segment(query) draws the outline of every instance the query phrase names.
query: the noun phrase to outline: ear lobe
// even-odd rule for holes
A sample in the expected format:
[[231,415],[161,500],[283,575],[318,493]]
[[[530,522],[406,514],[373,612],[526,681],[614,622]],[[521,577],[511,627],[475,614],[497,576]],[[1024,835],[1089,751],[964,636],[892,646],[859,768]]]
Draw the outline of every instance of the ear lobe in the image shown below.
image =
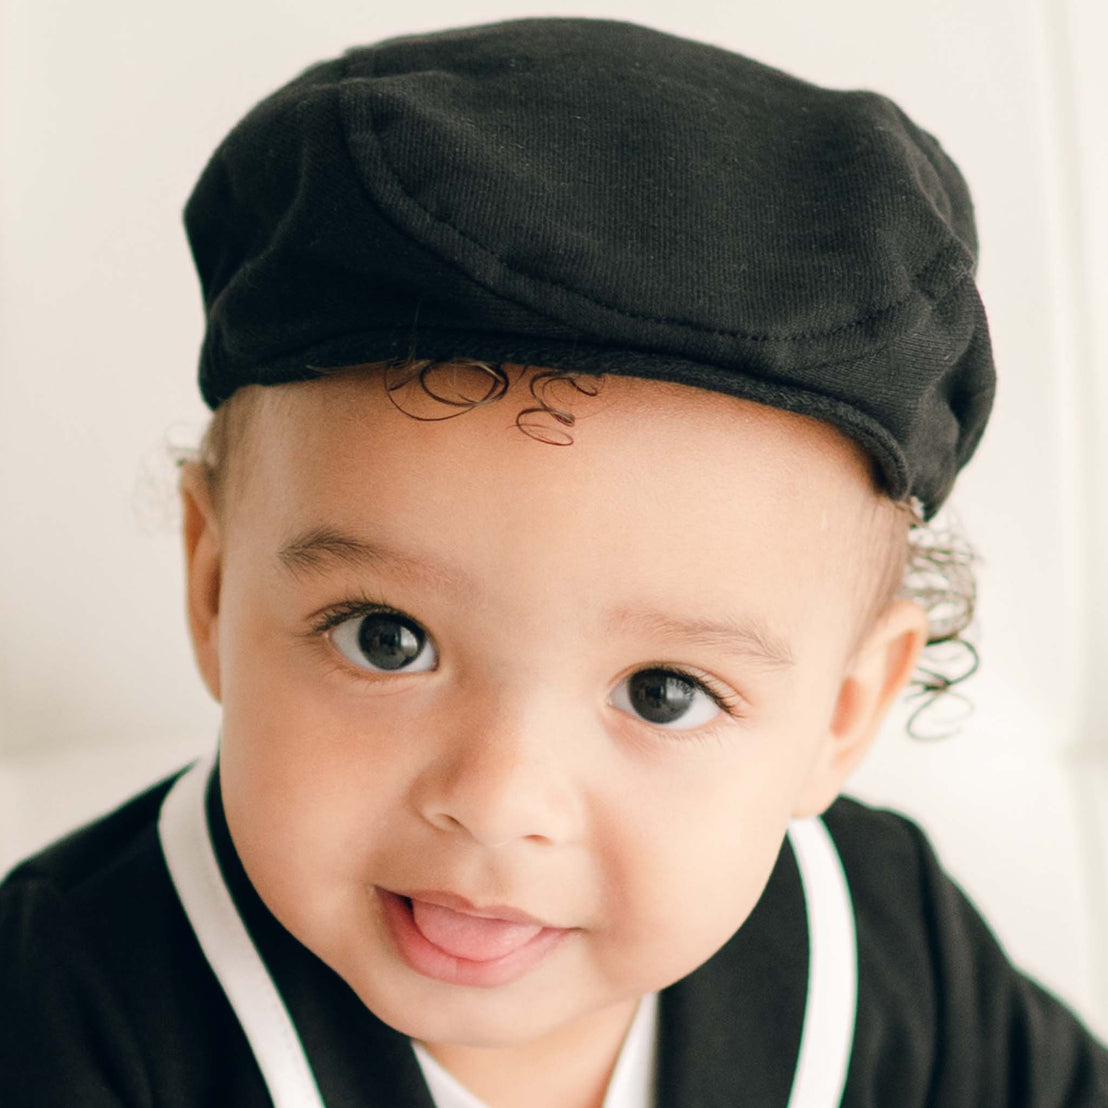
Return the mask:
[[914,672],[921,651],[926,644],[929,629],[926,613],[916,602],[897,598],[878,620],[845,672],[832,717],[804,786],[798,796],[793,816],[797,818],[821,814],[834,802],[845,782],[871,746],[888,711]]
[[204,682],[214,699],[219,701],[221,696],[218,636],[222,560],[221,537],[208,483],[200,467],[196,463],[188,462],[182,468],[179,488],[182,505],[182,525],[186,570],[187,615],[194,654]]

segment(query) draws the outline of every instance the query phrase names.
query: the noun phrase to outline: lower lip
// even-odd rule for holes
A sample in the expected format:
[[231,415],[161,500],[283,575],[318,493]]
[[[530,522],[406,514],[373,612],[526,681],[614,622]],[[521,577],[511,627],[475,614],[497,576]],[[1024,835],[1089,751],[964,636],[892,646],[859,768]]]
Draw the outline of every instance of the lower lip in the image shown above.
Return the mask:
[[570,933],[569,929],[544,928],[522,946],[501,957],[487,961],[476,961],[453,956],[429,941],[416,927],[408,900],[377,886],[375,890],[382,905],[385,923],[398,952],[410,968],[425,976],[455,985],[486,988],[504,985],[515,981],[533,968],[550,953],[563,937]]

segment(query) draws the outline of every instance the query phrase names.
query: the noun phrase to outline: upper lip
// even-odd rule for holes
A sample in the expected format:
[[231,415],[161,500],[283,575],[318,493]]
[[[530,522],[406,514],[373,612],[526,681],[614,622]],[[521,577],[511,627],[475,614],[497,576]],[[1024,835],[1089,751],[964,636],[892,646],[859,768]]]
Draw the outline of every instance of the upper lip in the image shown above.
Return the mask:
[[473,916],[496,919],[518,924],[545,927],[553,926],[538,918],[512,906],[493,904],[477,904],[460,895],[444,890],[414,890],[396,894],[412,899],[447,908]]

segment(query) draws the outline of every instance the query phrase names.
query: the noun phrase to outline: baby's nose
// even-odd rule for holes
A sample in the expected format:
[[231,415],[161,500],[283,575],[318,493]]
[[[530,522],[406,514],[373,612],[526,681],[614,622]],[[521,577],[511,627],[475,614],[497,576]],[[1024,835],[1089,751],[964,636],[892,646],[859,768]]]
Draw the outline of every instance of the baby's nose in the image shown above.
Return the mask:
[[525,711],[492,708],[452,727],[415,781],[411,799],[422,817],[441,830],[465,834],[484,846],[496,848],[523,841],[539,844],[564,844],[581,836],[584,824],[582,789],[567,753],[564,731],[547,703]]

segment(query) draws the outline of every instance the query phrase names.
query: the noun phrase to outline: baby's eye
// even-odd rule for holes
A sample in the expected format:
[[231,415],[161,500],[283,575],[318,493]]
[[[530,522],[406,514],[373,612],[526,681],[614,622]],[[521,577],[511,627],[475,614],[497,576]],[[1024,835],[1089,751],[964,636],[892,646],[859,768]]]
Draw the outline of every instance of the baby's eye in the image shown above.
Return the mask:
[[[372,672],[420,672],[434,668],[437,658],[434,648],[423,629],[408,617],[385,611],[356,615],[335,624],[328,633],[337,648],[354,665]],[[414,659],[418,663],[409,666]]]
[[[728,711],[723,698],[709,690],[703,683],[690,675],[661,667],[638,670],[615,688],[609,702],[624,711],[632,711],[653,725],[675,730],[693,729],[711,721],[723,710]],[[674,721],[679,721],[681,726],[674,726]]]

